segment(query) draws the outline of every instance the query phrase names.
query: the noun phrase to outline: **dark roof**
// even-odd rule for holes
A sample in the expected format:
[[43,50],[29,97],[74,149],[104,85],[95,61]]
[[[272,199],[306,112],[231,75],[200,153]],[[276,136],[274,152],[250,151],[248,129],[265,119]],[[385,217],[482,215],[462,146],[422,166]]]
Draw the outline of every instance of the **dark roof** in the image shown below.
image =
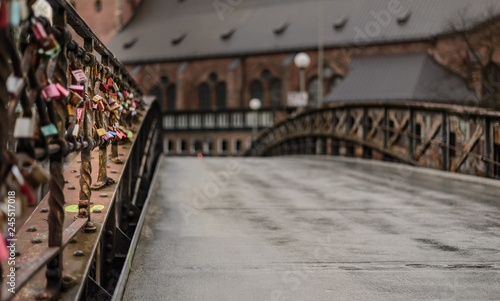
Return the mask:
[[325,97],[325,103],[342,102],[398,101],[405,100],[420,101],[432,101],[462,103],[478,102],[478,100],[473,91],[469,89],[462,79],[445,69],[426,53],[418,53],[355,57],[349,65],[349,72],[345,79]]
[[[324,21],[324,42],[327,47],[338,47],[428,39],[450,31],[450,24],[459,24],[459,12],[466,11],[468,20],[483,20],[489,16],[487,12],[498,11],[500,4],[498,0],[348,0],[323,1],[321,10],[319,0],[248,0],[238,1],[216,0],[144,0],[129,24],[110,42],[109,47],[123,62],[139,62],[177,60],[301,50],[315,48],[318,43],[318,17],[323,11]],[[391,3],[402,3],[396,10],[398,14],[391,13]],[[242,3],[233,7],[227,3]]]

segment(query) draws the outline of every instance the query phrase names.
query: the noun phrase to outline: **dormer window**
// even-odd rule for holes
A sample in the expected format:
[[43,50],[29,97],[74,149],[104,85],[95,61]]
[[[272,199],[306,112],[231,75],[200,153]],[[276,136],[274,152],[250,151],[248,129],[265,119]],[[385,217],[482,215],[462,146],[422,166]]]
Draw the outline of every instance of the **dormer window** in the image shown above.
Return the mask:
[[399,25],[403,25],[406,24],[409,19],[411,15],[411,11],[409,10],[408,9],[405,13],[398,17],[397,16],[397,21]]
[[221,34],[220,37],[223,40],[227,40],[233,35],[236,30],[237,29],[233,27],[226,31]]
[[171,44],[175,46],[176,45],[180,44],[184,39],[187,35],[187,33],[182,33],[171,40]]
[[342,30],[345,26],[348,20],[348,17],[346,16],[342,16],[334,22],[333,27],[336,31],[338,31]]
[[285,30],[286,30],[289,25],[289,23],[285,21],[281,23],[277,26],[277,27],[273,29],[273,31],[275,35],[279,35],[283,34]]

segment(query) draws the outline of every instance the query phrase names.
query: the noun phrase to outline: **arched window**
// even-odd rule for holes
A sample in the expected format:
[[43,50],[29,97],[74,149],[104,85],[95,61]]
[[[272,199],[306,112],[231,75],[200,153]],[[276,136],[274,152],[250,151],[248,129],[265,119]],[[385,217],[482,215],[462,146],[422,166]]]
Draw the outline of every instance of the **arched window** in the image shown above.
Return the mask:
[[282,98],[282,87],[281,80],[279,79],[273,79],[270,84],[269,86],[270,94],[270,103],[271,107],[277,107],[281,106]]
[[176,86],[177,85],[173,84],[169,86],[167,90],[167,109],[170,111],[172,111],[176,109]]
[[263,102],[263,87],[262,83],[258,80],[255,80],[251,83],[250,88],[251,98],[257,98]]
[[217,108],[220,109],[225,109],[226,105],[226,83],[224,82],[219,82],[216,86],[216,100]]
[[158,100],[161,104],[163,101],[163,95],[161,87],[157,85],[156,85],[150,89],[149,94],[152,96],[156,96],[157,102]]
[[198,89],[199,105],[199,109],[203,110],[207,110],[210,109],[211,99],[210,95],[211,93],[209,85],[206,83],[201,83]]

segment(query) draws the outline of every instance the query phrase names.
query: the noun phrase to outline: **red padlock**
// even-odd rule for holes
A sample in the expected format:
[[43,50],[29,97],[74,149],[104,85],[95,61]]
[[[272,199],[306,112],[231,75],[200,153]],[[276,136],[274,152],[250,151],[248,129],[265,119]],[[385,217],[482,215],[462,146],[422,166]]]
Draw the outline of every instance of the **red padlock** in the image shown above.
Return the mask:
[[109,93],[110,89],[108,86],[101,82],[99,86],[100,91],[102,91],[104,93]]
[[82,97],[83,97],[84,86],[78,85],[70,85],[69,89],[72,91],[73,91]]
[[8,25],[8,11],[7,2],[5,1],[1,1],[0,6],[0,29],[6,29]]

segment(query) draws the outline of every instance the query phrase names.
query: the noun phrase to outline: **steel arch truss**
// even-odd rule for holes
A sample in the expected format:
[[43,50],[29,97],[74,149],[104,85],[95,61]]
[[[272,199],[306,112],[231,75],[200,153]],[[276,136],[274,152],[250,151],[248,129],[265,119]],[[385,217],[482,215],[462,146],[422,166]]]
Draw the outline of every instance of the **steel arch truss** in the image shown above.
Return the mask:
[[418,166],[429,167],[454,172],[490,177],[500,177],[500,113],[477,108],[454,105],[411,103],[374,103],[369,104],[341,104],[305,112],[293,118],[288,119],[262,132],[246,154],[254,156],[270,156],[300,154],[315,154],[342,155],[396,161]]

